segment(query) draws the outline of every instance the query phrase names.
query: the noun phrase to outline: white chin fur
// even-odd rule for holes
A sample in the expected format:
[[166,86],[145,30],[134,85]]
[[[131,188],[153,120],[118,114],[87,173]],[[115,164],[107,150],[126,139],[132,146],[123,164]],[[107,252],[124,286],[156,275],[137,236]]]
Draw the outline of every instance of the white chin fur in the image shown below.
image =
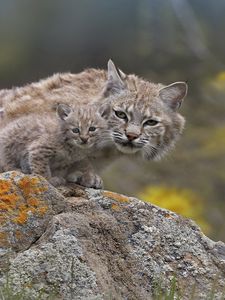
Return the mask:
[[136,153],[139,149],[138,148],[134,148],[122,146],[120,144],[116,144],[117,149],[121,152],[127,154],[132,154]]
[[91,148],[92,145],[90,144],[76,144],[79,148],[83,149],[87,149]]

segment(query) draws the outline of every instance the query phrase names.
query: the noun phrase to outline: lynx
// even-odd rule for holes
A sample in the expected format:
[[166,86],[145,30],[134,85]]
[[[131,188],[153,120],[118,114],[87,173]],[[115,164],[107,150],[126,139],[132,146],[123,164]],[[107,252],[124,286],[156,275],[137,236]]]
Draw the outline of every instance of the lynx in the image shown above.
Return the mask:
[[54,110],[57,103],[61,102],[69,104],[82,104],[88,106],[94,103],[99,107],[102,116],[107,120],[110,130],[110,134],[113,140],[114,148],[123,153],[141,155],[147,159],[159,159],[174,145],[183,130],[185,122],[184,118],[177,112],[187,92],[187,84],[184,82],[176,82],[167,86],[160,84],[155,84],[144,80],[134,75],[125,75],[121,70],[117,69],[111,60],[108,61],[108,71],[92,69],[86,70],[78,74],[57,74],[38,82],[23,87],[10,90],[3,90],[0,94],[0,103],[4,109],[2,127],[13,119],[18,118],[25,114],[33,113],[41,113]]
[[19,169],[26,173],[34,173],[42,175],[51,183],[56,186],[63,184],[67,181],[75,181],[81,184],[89,187],[102,188],[102,181],[100,177],[92,172],[93,170],[88,160],[88,156],[91,156],[93,152],[100,150],[110,141],[106,122],[101,117],[96,110],[96,107],[77,108],[74,111],[70,106],[63,104],[59,104],[57,108],[57,117],[51,114],[33,115],[24,116],[11,122],[0,131],[0,164],[3,171]]

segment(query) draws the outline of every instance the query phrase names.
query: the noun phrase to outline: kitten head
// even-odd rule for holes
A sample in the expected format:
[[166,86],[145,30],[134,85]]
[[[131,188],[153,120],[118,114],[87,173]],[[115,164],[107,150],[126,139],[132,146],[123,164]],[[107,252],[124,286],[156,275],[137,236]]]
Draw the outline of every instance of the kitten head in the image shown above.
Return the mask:
[[106,120],[102,118],[97,109],[96,106],[89,106],[73,108],[65,104],[59,104],[57,108],[57,114],[60,119],[61,127],[62,132],[63,130],[63,135],[66,141],[71,144],[83,149],[87,149],[95,147],[97,149],[99,149],[111,142],[110,133],[109,135],[108,126]]
[[107,119],[111,133],[112,138],[118,150],[124,153],[134,153],[139,152],[147,159],[158,159],[164,155],[175,143],[182,132],[184,127],[185,120],[177,111],[187,93],[187,84],[184,82],[176,82],[165,87],[160,84],[154,84],[140,79],[133,75],[127,76],[119,70],[116,69],[111,60],[108,64],[108,80],[103,92],[104,101],[100,109],[102,116]]

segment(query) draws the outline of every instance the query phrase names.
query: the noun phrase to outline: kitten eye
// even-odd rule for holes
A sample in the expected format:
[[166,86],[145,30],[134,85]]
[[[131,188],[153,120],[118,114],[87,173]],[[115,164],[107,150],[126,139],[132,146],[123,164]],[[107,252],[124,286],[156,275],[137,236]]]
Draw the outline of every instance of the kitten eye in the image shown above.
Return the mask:
[[89,126],[89,131],[93,131],[92,132],[96,130],[96,127],[92,126],[90,128]]
[[127,116],[124,112],[120,111],[115,111],[115,115],[119,118],[127,120]]
[[147,121],[143,124],[149,126],[154,126],[158,124],[159,122],[153,119],[151,119]]
[[72,132],[75,133],[79,133],[80,132],[79,128],[72,128]]

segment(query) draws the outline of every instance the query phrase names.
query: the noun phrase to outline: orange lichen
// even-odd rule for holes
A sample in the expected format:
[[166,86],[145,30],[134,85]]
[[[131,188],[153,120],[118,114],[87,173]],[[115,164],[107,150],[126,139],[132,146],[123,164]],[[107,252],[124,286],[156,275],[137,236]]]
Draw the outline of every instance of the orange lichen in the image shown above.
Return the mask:
[[3,225],[6,221],[7,220],[6,216],[2,215],[0,215],[0,224],[2,224]]
[[36,177],[24,176],[23,178],[19,180],[18,185],[19,187],[22,191],[24,195],[28,197],[32,195],[33,194],[39,194],[47,190],[47,185],[45,186],[39,186],[40,184],[40,179]]
[[20,211],[17,216],[18,217],[14,218],[14,222],[21,225],[25,223],[27,221],[28,215],[26,210],[24,211]]
[[42,216],[47,212],[48,208],[47,206],[43,206],[39,208],[38,207],[37,211],[40,216]]
[[0,201],[0,210],[7,211],[9,211],[13,209],[14,207],[11,205],[7,203],[2,202],[2,204]]
[[5,232],[0,232],[0,240],[5,239],[7,235]]
[[0,200],[7,203],[8,202],[10,204],[15,204],[15,203],[20,197],[14,193],[12,193],[10,194],[1,195],[0,197]]
[[0,195],[0,210],[4,210],[9,211],[13,209],[16,209],[17,202],[20,198],[19,196],[14,193],[12,193],[10,194]]
[[121,210],[121,206],[120,206],[117,204],[113,203],[111,206],[111,209],[115,211],[120,211]]
[[[4,224],[7,220],[12,221],[16,223],[21,225],[27,222],[30,213],[37,216],[42,216],[47,212],[48,208],[41,199],[41,194],[47,190],[48,188],[47,184],[43,186],[41,179],[35,177],[25,176],[16,182],[15,181],[16,172],[15,174],[11,174],[10,179],[6,180],[0,180],[0,210],[6,211],[0,218],[0,224]],[[20,189],[19,194],[17,191],[17,187],[9,180],[14,180],[16,184]],[[38,198],[34,197],[39,194]]]
[[7,233],[5,232],[0,232],[0,247],[5,247],[9,246],[9,243],[7,237]]
[[174,216],[170,215],[172,214],[166,213],[165,213],[164,217],[167,218],[175,219],[174,218]]
[[10,183],[9,181],[0,179],[0,195],[4,194],[8,192],[9,192],[12,187],[11,181]]
[[17,239],[21,239],[23,235],[21,231],[17,230],[15,232],[15,236]]
[[31,198],[27,200],[28,205],[32,206],[37,207],[40,205],[40,201],[38,199],[34,198]]
[[18,209],[21,211],[23,211],[27,209],[27,205],[24,203],[23,203],[19,205]]
[[127,197],[123,195],[118,194],[110,191],[103,191],[103,196],[110,198],[119,202],[127,203],[131,202],[130,201],[129,197]]
[[13,184],[8,180],[4,180],[0,179],[0,209],[3,210],[8,211],[12,210],[16,208],[17,202],[20,198],[15,192]]

